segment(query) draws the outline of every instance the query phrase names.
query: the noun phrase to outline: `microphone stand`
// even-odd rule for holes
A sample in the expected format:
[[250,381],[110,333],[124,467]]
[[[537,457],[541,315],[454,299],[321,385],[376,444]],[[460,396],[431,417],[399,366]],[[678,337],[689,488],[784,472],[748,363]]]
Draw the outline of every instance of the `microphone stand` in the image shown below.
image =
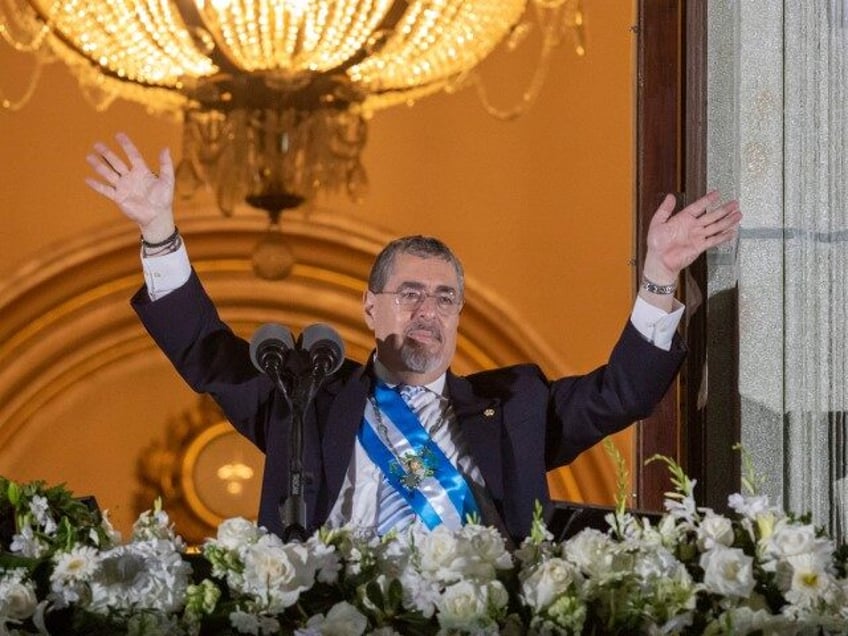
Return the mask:
[[283,542],[293,541],[302,542],[308,540],[306,504],[303,494],[303,435],[305,415],[321,383],[327,375],[325,367],[313,364],[307,351],[298,350],[291,352],[288,361],[288,373],[291,383],[290,399],[283,383],[283,392],[291,408],[292,416],[290,439],[289,481],[287,495],[280,498],[279,511],[283,527]]
[[[289,478],[287,493],[279,499],[278,508],[283,530],[282,538],[284,542],[296,541],[301,542],[308,540],[306,505],[303,495],[303,434],[305,414],[321,383],[337,368],[342,351],[340,343],[332,342],[339,338],[331,329],[328,336],[326,327],[315,325],[302,334],[301,338],[309,331],[306,347],[302,348],[300,338],[295,348],[288,330],[270,325],[260,329],[259,335],[267,341],[261,340],[254,353],[254,341],[251,342],[251,357],[255,365],[269,376],[286,401],[291,411]],[[339,349],[337,360],[327,348],[316,345],[322,336],[330,338],[331,343]]]

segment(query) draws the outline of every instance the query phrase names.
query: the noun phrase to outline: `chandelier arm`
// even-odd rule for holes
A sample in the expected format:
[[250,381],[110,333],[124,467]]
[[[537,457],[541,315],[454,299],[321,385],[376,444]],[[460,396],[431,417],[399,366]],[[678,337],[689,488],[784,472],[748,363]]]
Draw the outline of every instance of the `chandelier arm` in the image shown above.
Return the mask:
[[35,69],[23,94],[18,98],[13,100],[5,96],[5,92],[0,87],[0,104],[4,110],[8,110],[13,112],[20,111],[30,100],[40,80],[43,68],[51,60],[38,56],[36,59]]
[[[491,116],[503,121],[511,121],[523,115],[534,104],[540,93],[549,72],[552,54],[562,42],[561,24],[575,28],[578,32],[578,46],[582,46],[582,17],[579,25],[566,24],[567,16],[562,13],[569,8],[569,0],[533,0],[537,21],[542,30],[542,40],[538,60],[528,84],[517,104],[509,108],[499,108],[492,103],[483,79],[478,69],[473,70],[469,79],[474,85],[478,96],[485,111]],[[579,1],[572,10],[583,12]],[[553,17],[545,17],[545,12],[553,13]]]
[[[23,20],[19,17],[14,15],[15,9],[11,7],[11,0],[0,0],[0,36],[16,51],[27,53],[39,53],[45,41],[51,30],[50,26],[30,0],[27,0],[23,6],[27,6],[33,13],[34,21],[40,23],[40,27],[36,29],[29,29],[23,25]],[[25,32],[31,39],[25,42],[14,34],[12,30]],[[16,23],[13,30],[12,23]]]
[[509,108],[501,108],[494,105],[490,99],[484,80],[478,71],[474,71],[471,78],[483,108],[489,115],[503,121],[511,121],[523,115],[535,102],[547,77],[549,69],[549,63],[551,51],[547,51],[540,55],[539,63],[534,71],[527,88],[522,94],[517,104]]

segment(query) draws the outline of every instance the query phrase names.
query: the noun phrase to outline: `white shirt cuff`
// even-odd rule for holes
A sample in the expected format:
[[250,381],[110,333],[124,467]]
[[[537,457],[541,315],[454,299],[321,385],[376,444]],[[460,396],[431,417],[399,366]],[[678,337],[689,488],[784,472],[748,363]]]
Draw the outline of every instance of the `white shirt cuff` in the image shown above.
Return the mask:
[[142,254],[142,266],[148,295],[153,302],[185,284],[191,275],[191,266],[184,243],[175,251],[166,255],[144,258]]
[[685,310],[685,306],[674,298],[672,312],[668,313],[658,308],[637,296],[631,316],[631,323],[646,339],[654,345],[666,351],[670,350],[674,335]]

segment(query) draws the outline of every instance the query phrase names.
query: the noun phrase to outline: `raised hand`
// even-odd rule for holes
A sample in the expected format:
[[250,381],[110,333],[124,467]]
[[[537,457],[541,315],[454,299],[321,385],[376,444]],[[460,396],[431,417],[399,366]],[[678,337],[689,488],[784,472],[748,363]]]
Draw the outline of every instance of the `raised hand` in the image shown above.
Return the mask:
[[656,283],[665,284],[674,282],[681,270],[688,266],[701,254],[708,249],[726,242],[734,237],[742,217],[738,202],[733,200],[714,207],[720,198],[718,192],[713,191],[688,206],[673,216],[675,197],[668,194],[652,218],[647,234],[647,255],[643,271],[648,278],[657,277]]
[[[643,267],[643,277],[658,285],[663,286],[676,284],[680,272],[706,250],[731,240],[735,235],[742,217],[738,202],[733,199],[718,206],[719,192],[712,191],[672,216],[676,201],[673,195],[667,195],[653,216],[648,229],[646,258]],[[673,295],[652,293],[642,288],[638,294],[646,301],[666,311],[671,311],[673,304]]]
[[174,229],[173,211],[174,179],[173,163],[167,148],[162,150],[159,159],[160,164],[158,176],[149,169],[143,157],[127,135],[120,133],[115,137],[126,157],[128,163],[103,143],[99,142],[94,145],[94,152],[87,155],[86,160],[97,173],[101,179],[90,177],[85,181],[93,190],[116,203],[126,216],[138,224],[145,239],[150,242],[159,242],[170,236]]

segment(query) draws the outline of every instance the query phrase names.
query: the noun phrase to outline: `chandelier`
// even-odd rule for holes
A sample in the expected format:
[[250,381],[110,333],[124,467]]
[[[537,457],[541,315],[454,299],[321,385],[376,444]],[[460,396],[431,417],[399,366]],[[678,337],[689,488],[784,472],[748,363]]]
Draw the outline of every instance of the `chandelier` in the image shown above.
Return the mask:
[[[475,85],[489,113],[507,120],[520,114],[535,99],[547,71],[551,50],[560,43],[566,28],[575,30],[577,54],[583,54],[581,0],[70,0],[0,0],[0,35],[16,49],[35,53],[37,62],[31,84],[19,100],[0,95],[5,109],[20,109],[33,92],[43,65],[58,59],[71,68],[87,98],[101,111],[117,98],[140,102],[152,113],[178,114],[183,120],[183,155],[177,167],[177,192],[188,198],[203,184],[211,188],[221,212],[229,216],[241,201],[267,212],[274,227],[282,210],[296,207],[322,190],[343,191],[359,200],[368,184],[360,156],[366,140],[367,119],[377,110],[398,104],[409,104],[432,93]],[[520,103],[504,111],[491,105],[475,67],[503,40],[513,49],[534,24],[522,21],[529,2],[535,9],[541,52]]]

